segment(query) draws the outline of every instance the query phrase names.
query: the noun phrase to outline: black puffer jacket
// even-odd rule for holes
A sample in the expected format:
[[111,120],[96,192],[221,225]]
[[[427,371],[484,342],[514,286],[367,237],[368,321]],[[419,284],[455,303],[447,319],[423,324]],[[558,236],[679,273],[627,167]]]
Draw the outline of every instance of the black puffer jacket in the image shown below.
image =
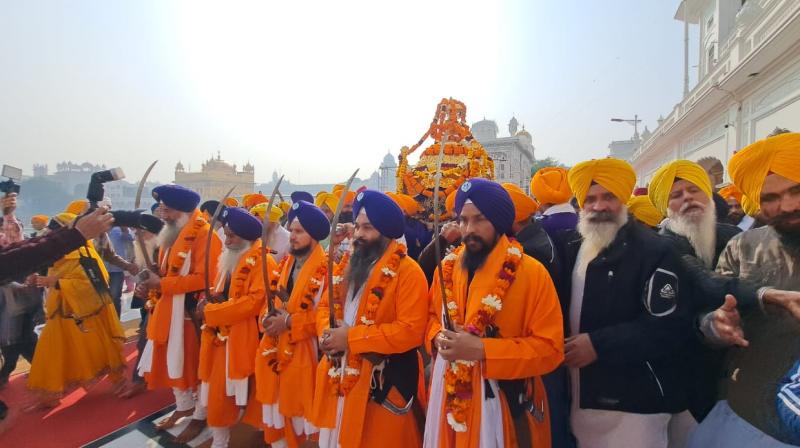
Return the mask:
[[[687,409],[687,399],[680,375],[679,352],[691,335],[691,316],[686,297],[678,255],[670,246],[669,241],[631,220],[619,230],[615,241],[588,264],[580,320],[580,334],[587,332],[598,355],[597,361],[580,370],[580,407],[637,413],[675,413]],[[572,275],[582,240],[576,233],[566,243],[561,293],[571,297]]]

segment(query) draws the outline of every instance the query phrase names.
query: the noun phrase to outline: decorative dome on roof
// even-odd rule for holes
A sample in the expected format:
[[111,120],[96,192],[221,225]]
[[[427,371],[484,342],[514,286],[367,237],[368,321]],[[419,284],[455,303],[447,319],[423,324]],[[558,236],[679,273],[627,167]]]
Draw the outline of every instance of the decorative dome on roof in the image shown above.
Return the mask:
[[397,167],[397,163],[394,156],[390,153],[392,152],[387,152],[387,153],[384,157],[380,166],[382,168],[392,168]]
[[529,132],[525,130],[525,127],[523,123],[522,129],[515,134],[516,137],[524,137],[528,139],[530,141],[532,141],[532,136]]
[[182,162],[179,161],[176,165],[175,167],[175,171],[184,171],[184,167],[182,163]]

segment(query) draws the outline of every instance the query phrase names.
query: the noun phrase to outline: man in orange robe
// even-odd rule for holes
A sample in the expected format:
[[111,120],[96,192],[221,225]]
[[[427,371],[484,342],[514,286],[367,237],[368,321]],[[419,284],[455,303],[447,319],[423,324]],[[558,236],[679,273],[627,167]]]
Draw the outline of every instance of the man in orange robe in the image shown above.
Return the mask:
[[523,253],[522,245],[506,236],[512,233],[515,211],[509,194],[497,183],[483,179],[470,179],[459,188],[455,201],[455,209],[464,243],[442,261],[443,279],[447,296],[447,320],[453,323],[453,332],[445,327],[438,270],[431,289],[431,317],[426,343],[431,343],[435,357],[432,373],[424,442],[425,447],[483,447],[550,446],[550,430],[545,391],[540,376],[553,371],[563,360],[563,319],[555,288],[547,271],[541,263]]
[[335,328],[330,328],[328,294],[324,292],[317,311],[317,328],[320,335],[320,348],[326,355],[318,365],[311,423],[320,428],[319,443],[320,448],[393,447],[413,448],[421,445],[421,430],[415,417],[420,405],[421,363],[417,349],[421,345],[425,331],[428,305],[426,280],[421,269],[406,253],[405,247],[394,241],[404,233],[403,212],[387,195],[366,189],[358,194],[353,207],[355,217],[354,252],[348,261],[346,257],[333,273],[333,307],[338,321]]
[[[159,250],[159,273],[150,273],[148,278],[137,286],[139,296],[151,297],[146,306],[152,311],[147,328],[148,339],[139,364],[139,369],[150,389],[172,387],[176,402],[176,411],[157,425],[157,429],[163,430],[173,427],[180,418],[194,415],[192,421],[177,439],[189,441],[200,432],[205,425],[205,415],[203,407],[195,406],[194,392],[198,384],[198,363],[199,349],[198,332],[190,313],[196,302],[196,294],[204,289],[204,276],[207,238],[211,229],[197,208],[200,198],[197,193],[179,185],[168,184],[154,188],[152,194],[159,203],[160,214],[165,224],[158,236]],[[209,256],[211,260],[218,260],[222,244],[215,232],[212,236]],[[210,263],[209,279],[215,278],[216,263]]]
[[[261,243],[262,223],[243,208],[228,208],[223,211],[221,220],[225,236],[224,249],[219,259],[213,299],[198,303],[198,315],[203,321],[201,340],[199,376],[201,383],[199,397],[199,404],[207,409],[207,420],[213,436],[212,448],[227,448],[230,438],[230,427],[238,421],[248,407],[252,409],[255,403],[250,399],[253,394],[249,386],[250,377],[254,374],[254,354],[258,345],[258,326],[256,318],[264,302],[265,288],[262,265]],[[276,265],[271,257],[267,257],[268,263],[267,269],[275,269]]]
[[324,212],[309,202],[301,200],[292,204],[288,214],[288,229],[290,233],[289,255],[284,259],[277,277],[278,300],[275,313],[263,316],[265,332],[259,350],[256,354],[256,377],[257,397],[262,405],[263,422],[267,427],[265,431],[265,441],[275,448],[286,446],[295,447],[318,431],[309,421],[311,413],[318,356],[316,330],[316,306],[320,299],[327,272],[327,257],[319,241],[324,240],[329,234],[330,224]]

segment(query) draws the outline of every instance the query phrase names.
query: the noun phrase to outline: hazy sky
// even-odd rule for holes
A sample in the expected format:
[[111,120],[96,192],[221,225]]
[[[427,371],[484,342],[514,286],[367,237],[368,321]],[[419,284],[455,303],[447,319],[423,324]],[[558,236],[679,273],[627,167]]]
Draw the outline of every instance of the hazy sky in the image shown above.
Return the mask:
[[49,163],[52,171],[59,160],[88,161],[122,167],[134,183],[153,159],[161,160],[153,178],[171,182],[177,161],[197,171],[204,160],[220,149],[223,159],[241,165],[248,161],[256,166],[256,181],[268,181],[274,168],[296,183],[339,181],[359,166],[366,176],[377,167],[386,151],[413,144],[427,128],[439,99],[451,96],[467,103],[467,120],[495,119],[504,136],[512,113],[532,134],[538,158],[552,156],[568,163],[606,155],[609,140],[630,138],[632,127],[608,121],[611,116],[631,117],[637,112],[652,129],[659,114],[667,115],[682,93],[683,24],[673,19],[679,0],[421,1],[185,1],[3,1],[0,23],[0,163],[17,165],[30,175],[33,162]]

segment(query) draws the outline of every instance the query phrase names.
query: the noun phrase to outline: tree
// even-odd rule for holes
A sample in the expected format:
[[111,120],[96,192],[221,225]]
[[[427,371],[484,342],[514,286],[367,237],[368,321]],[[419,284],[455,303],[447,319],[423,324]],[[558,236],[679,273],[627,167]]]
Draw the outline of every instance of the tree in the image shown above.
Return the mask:
[[534,176],[537,171],[543,168],[548,167],[560,167],[564,168],[569,169],[569,167],[561,163],[556,159],[552,157],[547,157],[543,159],[539,159],[535,161],[531,168],[531,176]]

